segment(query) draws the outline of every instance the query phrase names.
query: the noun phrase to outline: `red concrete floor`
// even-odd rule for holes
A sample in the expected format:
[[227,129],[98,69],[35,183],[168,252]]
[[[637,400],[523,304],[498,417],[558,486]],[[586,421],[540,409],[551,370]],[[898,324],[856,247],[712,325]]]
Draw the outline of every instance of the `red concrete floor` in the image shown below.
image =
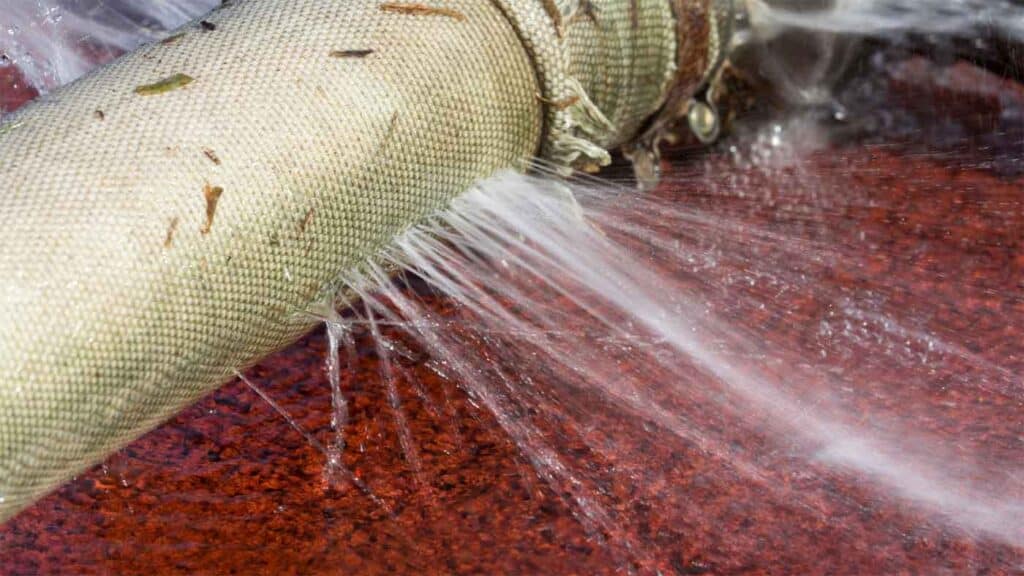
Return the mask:
[[37,92],[26,82],[19,69],[11,64],[8,56],[0,53],[0,115],[6,112],[10,112],[19,107],[25,102],[37,96]]
[[[332,489],[323,480],[324,457],[239,381],[229,384],[0,527],[0,574],[262,573],[599,574],[627,573],[700,574],[1024,573],[1024,549],[996,536],[960,531],[935,515],[865,486],[849,475],[786,454],[743,413],[673,396],[665,401],[730,450],[716,451],[677,440],[592,398],[579,399],[592,428],[581,433],[559,419],[557,403],[538,425],[560,454],[572,461],[588,491],[608,510],[617,529],[602,535],[588,534],[559,493],[570,488],[542,483],[490,413],[476,406],[458,384],[436,375],[425,352],[415,349],[403,359],[399,392],[423,467],[415,473],[404,460],[370,336],[357,338],[358,362],[343,366],[351,413],[344,462],[391,510],[385,510],[355,487]],[[743,258],[726,251],[714,268],[673,270],[678,287],[708,297],[719,312],[773,347],[784,366],[799,366],[807,349],[832,354],[817,363],[859,384],[842,402],[849,412],[901,414],[918,429],[956,445],[958,451],[986,464],[977,473],[1019,469],[1024,460],[1021,373],[1024,362],[1024,200],[1021,196],[1024,88],[963,64],[941,70],[921,59],[892,65],[878,82],[868,83],[846,122],[825,122],[818,149],[802,154],[799,165],[766,171],[747,162],[745,141],[767,132],[762,120],[741,124],[735,137],[710,150],[677,149],[669,154],[658,198],[735,224],[739,229],[679,230],[681,241],[702,247],[744,246]],[[841,344],[820,343],[820,329],[845,297],[866,292],[885,296],[875,311],[899,317],[927,300],[928,317],[912,317],[914,329],[945,337],[967,352],[926,366],[885,356],[892,339],[871,337],[881,328],[864,319],[865,338]],[[325,337],[317,331],[247,373],[309,430],[324,439],[329,432],[330,395],[323,368]],[[830,258],[784,265],[775,246],[756,231],[830,246]],[[760,263],[780,263],[782,273],[804,274],[806,284],[736,283]],[[754,457],[766,474],[759,482],[740,473],[730,454]],[[440,315],[451,314],[450,302],[425,292],[419,295]],[[656,368],[630,365],[625,356],[622,370],[651,370],[651,392],[662,391]],[[685,374],[695,388],[715,386],[697,369]],[[540,372],[540,385],[558,391],[557,375]],[[580,437],[593,434],[607,441],[599,453]],[[825,381],[800,383],[802,395],[830,385]],[[1020,483],[1007,482],[1008,498],[1021,502]],[[640,223],[657,228],[657,214]],[[481,342],[478,354],[495,354]]]

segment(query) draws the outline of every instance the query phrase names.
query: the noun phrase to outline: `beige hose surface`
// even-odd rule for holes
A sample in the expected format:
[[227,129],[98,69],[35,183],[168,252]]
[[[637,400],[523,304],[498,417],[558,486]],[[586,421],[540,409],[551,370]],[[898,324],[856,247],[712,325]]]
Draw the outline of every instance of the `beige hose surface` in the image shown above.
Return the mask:
[[538,153],[563,164],[603,162],[605,148],[628,140],[663,104],[678,75],[675,8],[665,0],[608,0],[589,2],[450,0],[428,5],[332,0],[235,0],[205,19],[214,26],[190,25],[161,43],[145,47],[15,114],[0,125],[0,467],[0,520],[7,518],[65,480],[161,422],[263,356],[291,342],[315,324],[308,311],[331,297],[342,272],[373,256],[397,234],[480,179]]

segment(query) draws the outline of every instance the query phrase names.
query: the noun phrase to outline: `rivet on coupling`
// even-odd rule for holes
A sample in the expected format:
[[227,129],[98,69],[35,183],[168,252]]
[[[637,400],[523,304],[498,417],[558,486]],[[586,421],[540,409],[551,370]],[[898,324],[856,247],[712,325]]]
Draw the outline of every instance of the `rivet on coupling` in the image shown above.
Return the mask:
[[721,130],[721,122],[719,112],[709,99],[700,99],[694,98],[688,103],[687,118],[689,128],[702,144],[709,144],[717,140]]

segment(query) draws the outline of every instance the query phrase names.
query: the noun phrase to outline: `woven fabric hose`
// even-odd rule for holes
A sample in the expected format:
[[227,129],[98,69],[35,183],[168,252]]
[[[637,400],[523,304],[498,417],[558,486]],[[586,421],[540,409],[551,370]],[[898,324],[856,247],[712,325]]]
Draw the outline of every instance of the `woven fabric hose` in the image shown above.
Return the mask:
[[535,156],[569,169],[606,164],[609,150],[648,134],[700,87],[714,68],[729,2],[718,0],[431,0],[427,4],[351,0],[232,0],[205,17],[4,118],[0,133],[0,520],[8,518],[64,481],[165,420],[252,363],[295,340],[315,324],[309,311],[332,296],[342,273],[377,254],[393,237],[483,178]]

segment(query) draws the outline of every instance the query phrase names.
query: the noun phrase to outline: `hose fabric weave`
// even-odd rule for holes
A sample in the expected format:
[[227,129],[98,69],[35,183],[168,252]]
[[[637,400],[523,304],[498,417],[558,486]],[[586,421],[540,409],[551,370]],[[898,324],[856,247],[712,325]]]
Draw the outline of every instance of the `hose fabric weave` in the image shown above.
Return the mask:
[[314,324],[308,310],[331,297],[341,273],[378,253],[397,234],[486,176],[538,154],[561,164],[604,162],[605,148],[627,140],[663,104],[676,71],[676,26],[668,0],[442,0],[428,5],[334,0],[239,0],[204,18],[211,26],[189,25],[163,42],[147,46],[25,108],[0,124],[0,467],[0,521],[10,516],[65,480],[155,426],[231,377],[233,372],[294,341]]

